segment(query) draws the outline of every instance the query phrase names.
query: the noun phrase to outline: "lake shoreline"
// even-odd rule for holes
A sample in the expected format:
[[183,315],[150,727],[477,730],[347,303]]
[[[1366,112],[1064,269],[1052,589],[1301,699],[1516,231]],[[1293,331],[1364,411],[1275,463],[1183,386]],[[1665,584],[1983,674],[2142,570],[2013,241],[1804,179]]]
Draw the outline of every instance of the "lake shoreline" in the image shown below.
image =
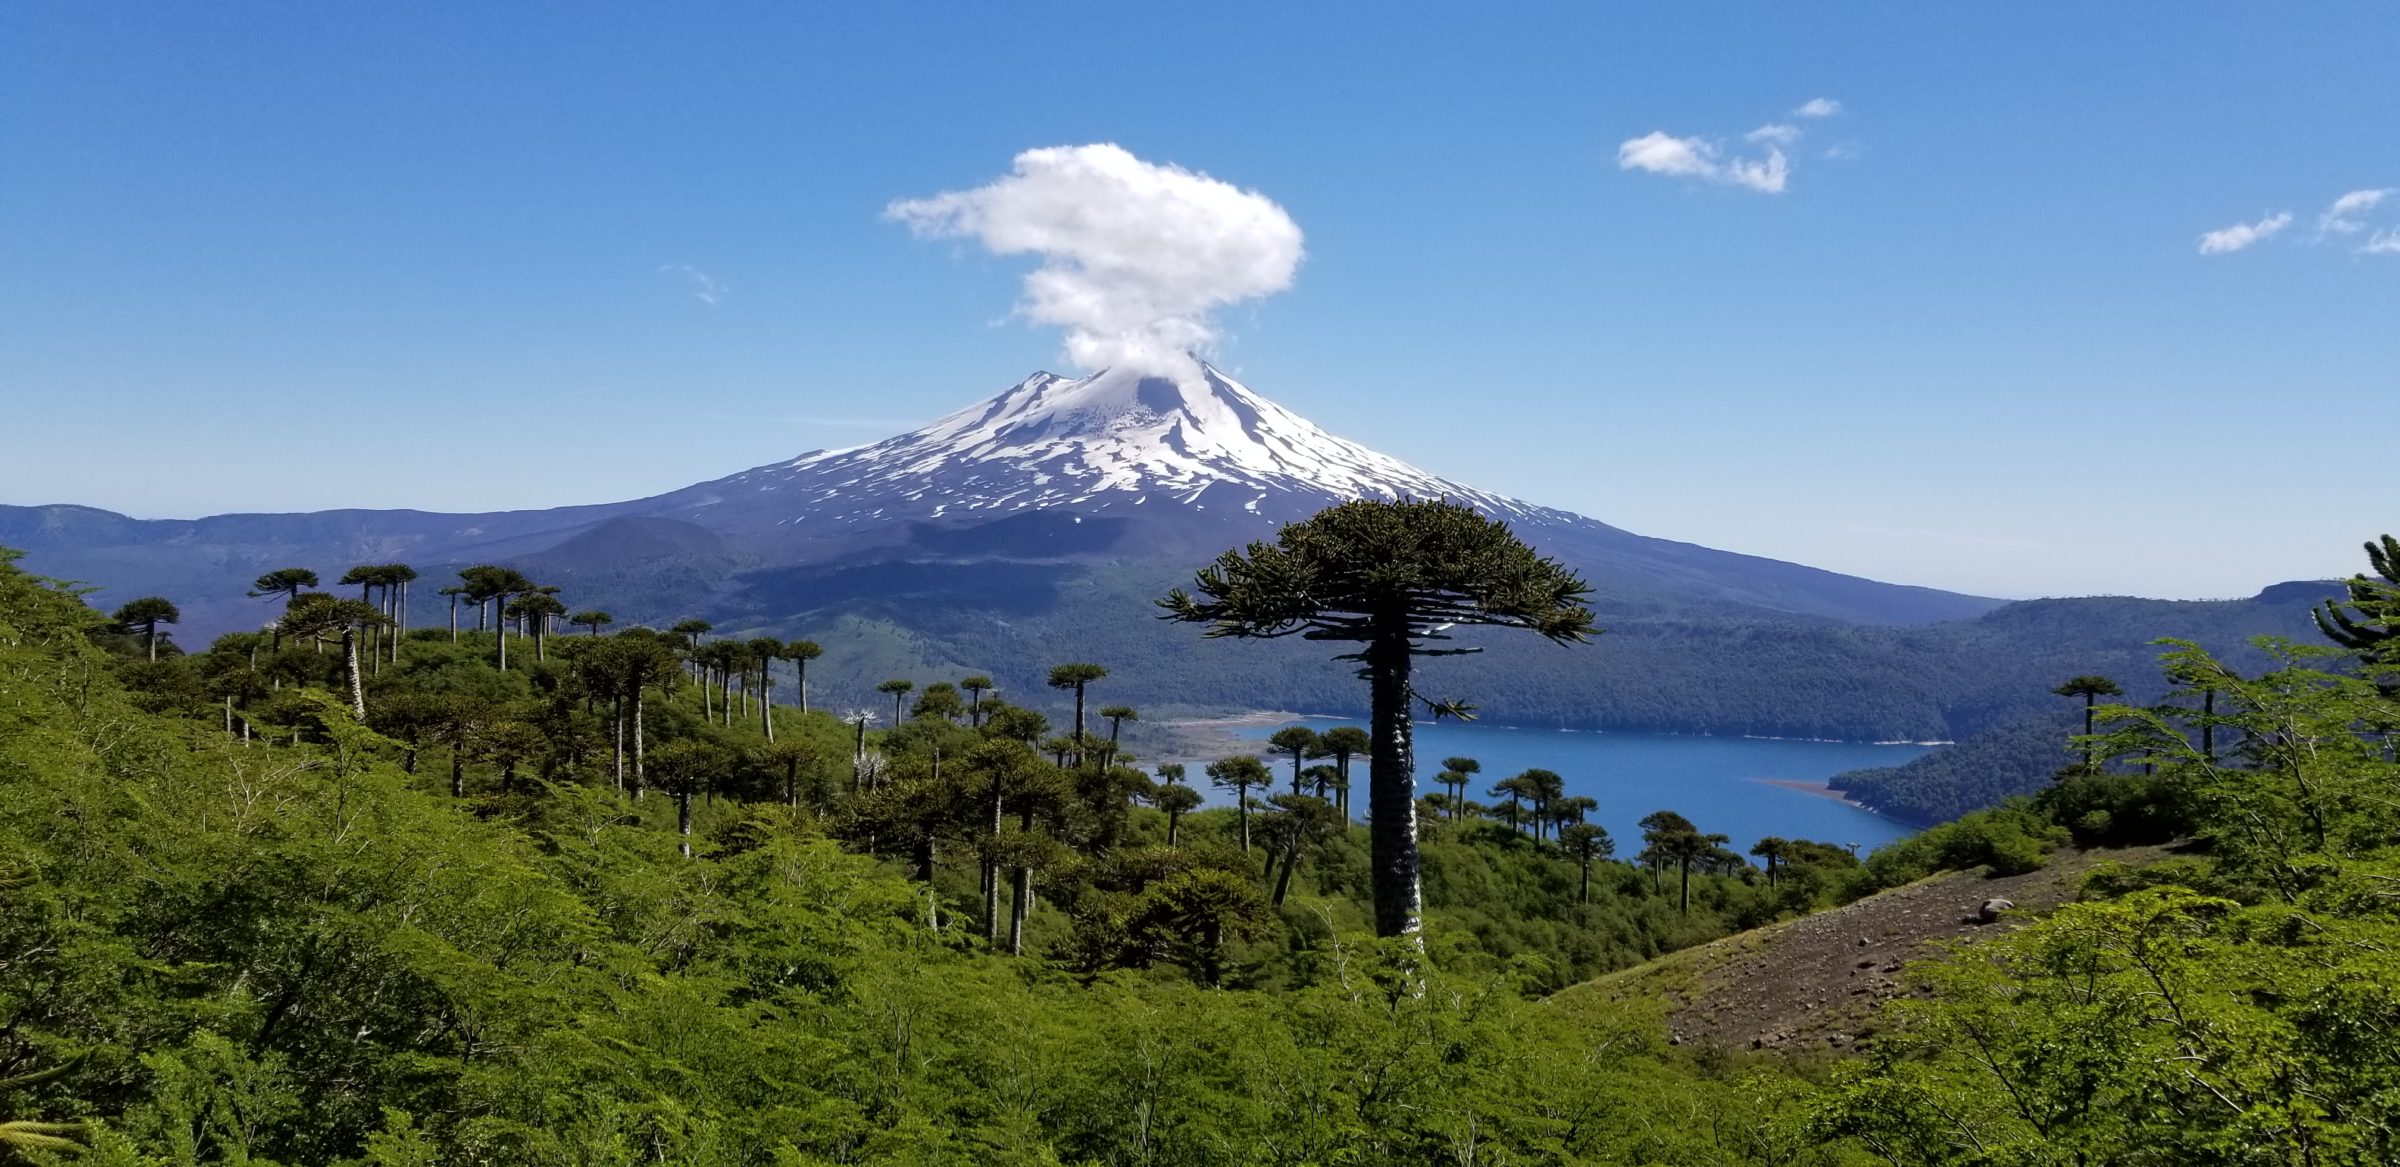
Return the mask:
[[[1663,808],[1736,838],[1744,847],[1763,837],[1814,838],[1881,846],[1922,828],[1851,799],[1829,785],[1837,775],[1856,769],[1894,766],[1923,753],[1927,747],[1822,742],[1723,735],[1673,735],[1620,732],[1570,732],[1444,720],[1415,726],[1419,791],[1430,792],[1441,760],[1453,756],[1477,758],[1482,764],[1469,795],[1485,800],[1483,785],[1534,767],[1562,775],[1567,793],[1597,800],[1586,818],[1621,838],[1636,837],[1640,818]],[[1256,710],[1234,715],[1164,718],[1150,725],[1165,732],[1144,749],[1145,761],[1183,763],[1189,776],[1226,756],[1267,754],[1266,736],[1284,724],[1307,723],[1319,729],[1355,720],[1314,717],[1288,711]],[[1801,798],[1761,793],[1760,785],[1775,786]]]
[[1872,807],[1851,798],[1843,792],[1833,789],[1826,781],[1768,778],[1750,778],[1749,781],[1835,801],[1869,813],[1878,813]]
[[[1957,744],[1952,739],[1842,739],[1763,734],[1726,734],[1666,730],[1610,729],[1515,724],[1477,719],[1467,723],[1482,728],[1538,733],[1556,733],[1788,742],[1815,744],[1931,748]],[[1333,721],[1364,725],[1368,718],[1353,715],[1283,711],[1253,711],[1241,713],[1172,719],[1155,723],[1163,727],[1205,734],[1281,725],[1301,721]],[[1441,720],[1414,718],[1411,723],[1418,726],[1441,724]]]

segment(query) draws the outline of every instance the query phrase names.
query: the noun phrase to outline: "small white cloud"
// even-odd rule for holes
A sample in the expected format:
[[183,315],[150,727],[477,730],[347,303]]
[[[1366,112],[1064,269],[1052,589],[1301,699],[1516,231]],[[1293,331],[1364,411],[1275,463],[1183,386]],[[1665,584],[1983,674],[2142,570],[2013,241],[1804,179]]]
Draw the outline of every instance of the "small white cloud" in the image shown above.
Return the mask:
[[1028,150],[1015,157],[1012,172],[977,188],[891,202],[884,215],[926,237],[969,237],[997,255],[1039,255],[1041,264],[1026,276],[1020,312],[1034,322],[1064,327],[1069,358],[1086,368],[1132,368],[1184,380],[1199,376],[1194,354],[1206,354],[1220,334],[1212,315],[1222,307],[1288,289],[1304,256],[1302,232],[1284,209],[1265,196],[1181,167],[1145,161],[1113,143]]
[[1745,139],[1752,142],[1767,142],[1783,145],[1789,145],[1802,137],[1803,132],[1799,127],[1784,123],[1771,123],[1761,126],[1745,135]]
[[1764,193],[1780,193],[1785,190],[1788,177],[1788,161],[1782,150],[1770,149],[1768,157],[1762,160],[1733,160],[1726,165],[1726,175],[1731,182]]
[[669,263],[661,266],[659,270],[662,275],[680,275],[684,277],[690,291],[695,298],[712,307],[720,303],[726,296],[728,289],[692,265],[680,263]]
[[1845,161],[1857,159],[1863,155],[1863,148],[1853,143],[1838,143],[1824,150],[1823,157],[1829,160]]
[[2337,198],[2320,216],[2317,229],[2319,237],[2335,234],[2354,234],[2366,229],[2367,225],[2361,218],[2399,190],[2385,188],[2352,191]]
[[1679,139],[1658,131],[1620,144],[1619,161],[1621,169],[1636,169],[1662,174],[1701,177],[1713,176],[1719,169],[1713,160],[1714,148],[1700,138]]
[[2198,250],[2201,255],[2223,254],[2243,250],[2274,236],[2289,226],[2292,216],[2288,211],[2266,217],[2255,223],[2238,224],[2205,233],[2199,237]]
[[2359,250],[2363,254],[2377,254],[2400,255],[2400,228],[2387,228],[2371,237]]
[[1765,193],[1782,193],[1788,181],[1788,161],[1781,149],[1770,147],[1765,158],[1720,160],[1718,147],[1702,138],[1677,138],[1660,131],[1620,143],[1619,168],[1735,185]]
[[1843,107],[1839,101],[1833,99],[1820,97],[1809,101],[1791,111],[1791,116],[1803,118],[1821,118],[1830,117],[1840,113]]

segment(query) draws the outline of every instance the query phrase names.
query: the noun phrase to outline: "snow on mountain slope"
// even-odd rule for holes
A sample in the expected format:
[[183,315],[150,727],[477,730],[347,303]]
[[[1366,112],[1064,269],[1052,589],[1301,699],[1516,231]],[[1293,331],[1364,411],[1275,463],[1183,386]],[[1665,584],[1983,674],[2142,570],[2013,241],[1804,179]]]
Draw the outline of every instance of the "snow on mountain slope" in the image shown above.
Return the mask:
[[1201,381],[1190,385],[1110,369],[1076,380],[1043,372],[978,405],[950,414],[921,429],[864,447],[814,453],[708,484],[721,504],[748,512],[768,494],[797,521],[851,524],[900,518],[983,518],[1054,506],[1090,513],[1153,503],[1247,512],[1271,523],[1309,515],[1332,500],[1363,497],[1444,497],[1471,503],[1514,522],[1559,523],[1574,517],[1463,486],[1327,432],[1206,365]]

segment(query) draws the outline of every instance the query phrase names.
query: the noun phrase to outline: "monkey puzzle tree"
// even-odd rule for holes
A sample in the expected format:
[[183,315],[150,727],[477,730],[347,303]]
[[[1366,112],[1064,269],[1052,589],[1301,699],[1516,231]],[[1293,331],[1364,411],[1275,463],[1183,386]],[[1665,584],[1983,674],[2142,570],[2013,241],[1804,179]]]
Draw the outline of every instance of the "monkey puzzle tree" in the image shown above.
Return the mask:
[[[2094,709],[2097,696],[2118,696],[2123,694],[2121,687],[2107,677],[2094,675],[2080,675],[2067,680],[2052,691],[2056,695],[2066,697],[2080,697],[2084,700],[2083,735],[2089,740],[2094,730]],[[2087,740],[2083,746],[2082,768],[2088,772],[2094,765],[2094,746]]]
[[1078,765],[1081,761],[1081,745],[1086,739],[1086,721],[1085,717],[1086,689],[1089,683],[1106,677],[1109,669],[1093,663],[1069,663],[1056,666],[1049,673],[1047,683],[1052,689],[1072,690],[1075,698],[1074,740],[1078,743]]
[[507,605],[510,598],[539,591],[533,582],[517,570],[486,564],[463,569],[459,574],[465,586],[467,599],[479,605],[479,627],[484,623],[481,612],[488,611],[497,618],[490,622],[496,641],[496,667],[505,671],[507,667]]
[[537,662],[546,661],[546,631],[553,619],[567,613],[567,607],[553,595],[545,591],[535,591],[517,597],[506,605],[505,614],[519,619],[530,631],[535,643]]
[[1103,767],[1112,765],[1119,751],[1119,742],[1122,722],[1139,720],[1138,710],[1126,705],[1119,704],[1102,707],[1097,714],[1110,722],[1110,730],[1106,750],[1101,763]]
[[781,659],[792,661],[795,666],[795,688],[801,713],[806,714],[809,710],[806,672],[808,662],[823,656],[823,648],[815,642],[803,639],[786,642],[780,655]]
[[747,644],[758,671],[760,703],[760,726],[763,737],[770,742],[775,740],[772,709],[773,665],[781,657],[787,645],[779,638],[765,636],[751,639]]
[[153,662],[157,659],[158,625],[179,623],[180,611],[172,602],[162,597],[137,598],[118,608],[111,617],[114,622],[129,631],[138,630],[144,638],[146,657]]
[[[292,567],[274,570],[257,578],[247,595],[253,598],[273,599],[281,596],[287,607],[305,588],[317,586],[319,578],[314,571],[304,568]],[[278,625],[272,637],[271,652],[280,652],[281,629]]]
[[1588,903],[1590,865],[1595,861],[1607,859],[1614,854],[1614,843],[1603,827],[1583,822],[1574,822],[1562,826],[1559,835],[1560,843],[1570,857],[1577,861],[1579,869],[1578,903]]
[[1538,840],[1544,836],[1545,826],[1553,820],[1553,810],[1557,801],[1564,797],[1564,784],[1561,776],[1552,771],[1537,768],[1524,771],[1517,778],[1527,800],[1533,804],[1532,823],[1534,836]]
[[1759,839],[1750,850],[1749,854],[1765,861],[1770,890],[1775,889],[1778,884],[1781,864],[1791,852],[1791,845],[1788,840],[1774,835]]
[[1455,820],[1463,811],[1466,801],[1465,789],[1468,783],[1481,769],[1479,760],[1471,757],[1456,756],[1444,759],[1441,779],[1451,787],[1451,817]]
[[328,593],[319,592],[296,596],[277,625],[277,634],[288,633],[296,637],[318,637],[338,632],[342,645],[347,698],[353,715],[363,720],[366,713],[360,664],[358,638],[360,629],[384,624],[386,618],[373,604],[337,598]]
[[1289,726],[1275,731],[1268,739],[1269,752],[1289,755],[1292,763],[1292,793],[1296,795],[1303,792],[1303,764],[1309,757],[1323,757],[1319,735],[1314,730],[1304,726]]
[[876,686],[877,691],[891,696],[893,700],[893,724],[896,726],[902,723],[903,702],[906,697],[915,687],[913,682],[903,678],[895,678],[884,681]]
[[1270,841],[1268,862],[1270,870],[1275,870],[1278,857],[1283,863],[1272,879],[1271,906],[1280,908],[1285,901],[1291,879],[1303,851],[1329,838],[1339,829],[1341,821],[1332,804],[1322,799],[1303,794],[1276,794],[1266,800],[1273,809],[1266,817],[1264,832]]
[[957,686],[947,682],[936,682],[926,686],[910,708],[911,718],[921,720],[930,718],[954,724],[966,711],[966,704],[959,694]]
[[2347,605],[2357,613],[2344,612],[2344,603],[2329,600],[2311,614],[2321,632],[2336,644],[2354,651],[2371,664],[2400,668],[2400,540],[2387,533],[2364,547],[2377,579],[2358,573],[2345,582]]
[[981,701],[984,694],[996,690],[997,686],[993,679],[987,675],[978,674],[968,676],[958,683],[958,688],[968,693],[968,714],[970,726],[981,726]]
[[1169,783],[1159,787],[1152,796],[1152,803],[1168,817],[1167,844],[1170,848],[1179,846],[1179,828],[1181,816],[1200,806],[1203,800],[1199,792],[1187,785]]
[[721,747],[703,741],[688,739],[665,743],[651,756],[650,765],[661,786],[671,793],[676,803],[679,854],[685,859],[692,858],[692,799],[701,782],[712,779],[726,769],[730,762]]
[[1270,772],[1261,760],[1252,756],[1243,755],[1217,760],[1205,768],[1213,786],[1235,792],[1240,842],[1243,852],[1250,851],[1251,839],[1248,792],[1251,788],[1267,786],[1272,780]]
[[1595,631],[1583,579],[1522,543],[1502,524],[1449,500],[1357,500],[1281,528],[1274,544],[1254,542],[1244,551],[1228,551],[1196,575],[1196,595],[1179,588],[1160,601],[1166,619],[1204,624],[1210,637],[1270,638],[1291,635],[1360,645],[1340,659],[1357,660],[1370,686],[1373,731],[1369,781],[1372,879],[1377,931],[1383,937],[1414,933],[1421,923],[1411,705],[1421,701],[1436,715],[1468,715],[1470,706],[1422,698],[1412,683],[1413,658],[1476,651],[1428,646],[1459,626],[1491,626],[1529,630],[1558,643],[1584,643]]
[[573,626],[588,627],[590,636],[597,637],[603,627],[614,622],[613,614],[600,610],[590,609],[576,612],[567,617],[567,623]]
[[1372,740],[1366,731],[1356,726],[1342,725],[1328,729],[1321,734],[1321,742],[1325,756],[1332,757],[1342,779],[1335,788],[1339,796],[1335,804],[1346,820],[1349,813],[1350,765],[1354,757],[1368,754],[1372,747]]

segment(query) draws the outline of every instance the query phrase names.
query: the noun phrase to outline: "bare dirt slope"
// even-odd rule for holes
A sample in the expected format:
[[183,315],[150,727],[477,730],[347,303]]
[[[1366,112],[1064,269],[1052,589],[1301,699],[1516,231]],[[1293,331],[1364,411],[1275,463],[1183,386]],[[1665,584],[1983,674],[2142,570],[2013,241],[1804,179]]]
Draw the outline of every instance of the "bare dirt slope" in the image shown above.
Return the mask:
[[[2084,876],[2103,861],[2141,866],[2166,854],[2164,847],[2061,852],[2040,872],[1993,878],[1974,872],[1945,873],[1831,910],[1741,934],[1567,989],[1561,995],[1594,995],[1605,1001],[1664,1000],[1669,1031],[1676,1042],[1742,1049],[1841,1049],[1872,1038],[1876,1005],[1900,994],[1904,963],[1936,955],[1947,942],[1973,943],[2003,932],[2072,899]],[[1974,921],[1985,901],[2006,898],[2016,906],[1995,924]]]

